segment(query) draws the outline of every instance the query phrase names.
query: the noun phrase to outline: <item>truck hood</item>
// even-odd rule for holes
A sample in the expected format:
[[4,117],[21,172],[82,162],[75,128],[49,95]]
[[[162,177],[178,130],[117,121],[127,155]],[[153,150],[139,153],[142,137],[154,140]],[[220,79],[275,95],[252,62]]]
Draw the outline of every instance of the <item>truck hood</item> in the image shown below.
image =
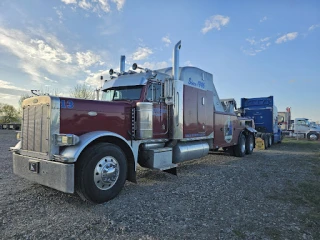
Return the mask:
[[60,104],[61,110],[65,109],[66,110],[90,111],[103,112],[108,112],[121,111],[123,107],[131,107],[132,104],[126,101],[117,101],[111,102],[95,100],[78,99],[72,98],[60,98]]
[[115,132],[127,138],[127,132],[130,128],[131,113],[132,107],[136,103],[123,101],[115,102],[110,102],[94,100],[77,99],[69,98],[60,98],[60,133],[70,133],[78,135],[93,131],[110,131]]
[[316,132],[320,132],[320,127],[314,127],[310,128],[310,131]]

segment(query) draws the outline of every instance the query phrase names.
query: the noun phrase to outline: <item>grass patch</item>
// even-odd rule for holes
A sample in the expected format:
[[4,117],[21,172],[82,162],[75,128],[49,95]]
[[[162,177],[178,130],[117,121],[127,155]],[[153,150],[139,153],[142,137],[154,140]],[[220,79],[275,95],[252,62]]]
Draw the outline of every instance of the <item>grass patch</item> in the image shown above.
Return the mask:
[[312,141],[304,139],[300,139],[298,140],[294,138],[284,138],[282,142],[283,144],[288,145],[294,149],[294,151],[299,150],[299,151],[304,150],[304,151],[308,150],[314,152],[318,152],[319,157],[320,155],[320,141]]
[[[282,193],[276,193],[273,195],[267,197],[268,199],[289,202],[298,206],[305,207],[310,210],[306,214],[301,215],[301,220],[303,223],[303,228],[313,234],[314,239],[320,239],[320,141],[310,141],[302,139],[297,140],[293,138],[286,138],[282,141],[292,152],[298,152],[313,153],[304,158],[303,162],[307,162],[307,165],[297,166],[298,167],[303,167],[308,165],[309,170],[310,169],[310,173],[304,181],[294,185],[291,181],[286,183],[287,187]],[[275,229],[270,228],[266,229],[266,233],[274,239],[280,239],[280,233]],[[310,168],[310,163],[312,167]]]
[[300,183],[298,187],[299,193],[303,198],[305,202],[306,203],[311,206],[312,206],[319,209],[317,210],[320,210],[320,182],[316,181],[318,182],[313,181],[315,182],[306,182]]

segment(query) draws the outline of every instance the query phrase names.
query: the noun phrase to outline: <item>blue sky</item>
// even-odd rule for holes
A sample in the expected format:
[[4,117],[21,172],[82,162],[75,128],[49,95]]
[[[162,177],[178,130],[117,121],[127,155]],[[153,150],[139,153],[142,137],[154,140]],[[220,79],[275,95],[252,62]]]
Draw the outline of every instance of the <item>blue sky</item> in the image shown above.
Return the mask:
[[235,98],[239,105],[241,97],[260,97],[273,95],[279,111],[284,111],[286,107],[291,107],[293,117],[307,117],[316,121],[320,119],[319,97],[320,81],[320,1],[305,1],[290,0],[276,1],[220,1],[206,0],[200,1],[172,0],[153,1],[147,0],[56,0],[49,1],[37,0],[25,1],[11,0],[1,0],[0,5],[0,102],[18,106],[18,98],[32,89],[55,90],[66,97],[77,83],[85,83],[100,87],[99,76],[104,75],[106,79],[110,68],[118,69],[120,54],[126,54],[127,69],[135,62],[144,67],[154,69],[171,66],[172,50],[175,43],[181,40],[180,65],[190,65],[198,67],[213,74],[216,87],[220,98]]

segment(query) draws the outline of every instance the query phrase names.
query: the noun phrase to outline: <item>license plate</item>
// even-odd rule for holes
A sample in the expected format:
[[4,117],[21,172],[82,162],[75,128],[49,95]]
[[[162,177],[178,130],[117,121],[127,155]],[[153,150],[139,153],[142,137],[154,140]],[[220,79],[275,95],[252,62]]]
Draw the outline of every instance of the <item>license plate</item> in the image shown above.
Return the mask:
[[29,170],[34,173],[38,173],[39,171],[39,162],[31,160],[29,160]]

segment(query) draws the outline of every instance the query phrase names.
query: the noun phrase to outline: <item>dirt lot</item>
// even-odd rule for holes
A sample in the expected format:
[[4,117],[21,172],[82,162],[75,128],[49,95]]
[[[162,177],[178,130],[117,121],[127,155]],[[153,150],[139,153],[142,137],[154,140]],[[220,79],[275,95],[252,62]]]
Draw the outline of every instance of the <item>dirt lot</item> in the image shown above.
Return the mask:
[[200,160],[183,163],[178,167],[178,176],[142,169],[138,173],[138,184],[126,183],[125,187],[118,197],[107,203],[99,205],[90,205],[83,202],[75,195],[65,194],[49,188],[32,183],[13,175],[11,153],[7,150],[16,143],[14,131],[0,130],[0,238],[5,239],[165,239],[320,239],[320,143],[300,140],[287,140],[265,151],[255,151],[252,155],[242,158],[238,158],[217,154],[212,154]]

